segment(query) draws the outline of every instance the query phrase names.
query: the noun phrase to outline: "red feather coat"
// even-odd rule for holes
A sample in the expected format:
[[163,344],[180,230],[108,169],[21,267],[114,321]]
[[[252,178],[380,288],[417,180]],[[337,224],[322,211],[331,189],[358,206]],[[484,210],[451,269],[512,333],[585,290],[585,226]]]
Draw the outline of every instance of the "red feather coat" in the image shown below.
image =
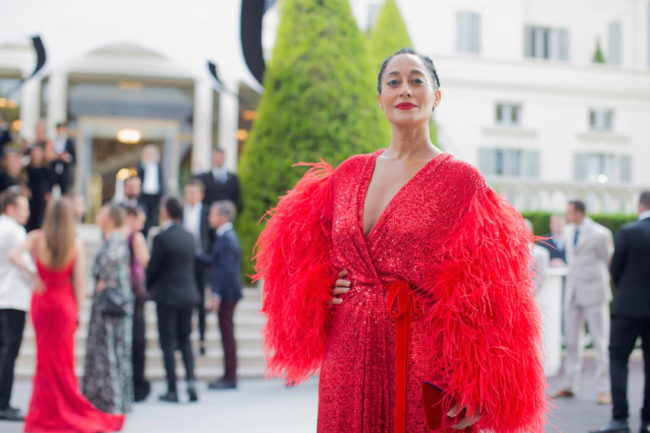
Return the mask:
[[[387,306],[387,285],[400,278],[411,284],[418,308],[412,319],[406,395],[406,432],[428,432],[422,401],[422,381],[430,381],[447,391],[443,404],[446,411],[455,402],[481,414],[480,421],[468,431],[488,430],[496,433],[543,432],[546,407],[544,394],[545,380],[540,357],[540,316],[534,300],[529,264],[532,236],[513,207],[487,187],[479,171],[445,153],[431,160],[394,196],[366,238],[363,232],[363,210],[365,197],[379,151],[366,155],[357,155],[343,162],[335,171],[327,163],[314,164],[302,179],[279,201],[256,245],[256,278],[264,280],[265,343],[270,373],[280,374],[295,383],[320,372],[318,432],[326,433],[392,433],[395,421],[395,322]],[[344,268],[353,285],[339,306],[327,306],[337,273]]]

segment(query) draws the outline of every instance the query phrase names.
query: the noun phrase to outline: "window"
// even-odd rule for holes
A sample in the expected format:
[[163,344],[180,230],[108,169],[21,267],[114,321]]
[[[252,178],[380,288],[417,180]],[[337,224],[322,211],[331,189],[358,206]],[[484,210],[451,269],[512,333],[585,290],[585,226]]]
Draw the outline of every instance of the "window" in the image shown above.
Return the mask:
[[602,183],[619,182],[628,183],[632,181],[632,160],[631,155],[624,154],[620,155],[603,153],[576,153],[574,156],[574,180],[579,181]]
[[609,23],[608,30],[608,48],[607,63],[619,65],[622,63],[622,25],[620,21],[614,21]]
[[519,126],[521,123],[521,105],[516,104],[512,104],[498,103],[496,106],[496,110],[495,117],[497,125],[504,126]]
[[518,177],[523,177],[533,179],[539,178],[540,172],[540,159],[538,150],[526,150],[510,148],[481,148],[479,151],[479,168],[484,175],[489,176]]
[[536,58],[552,59],[565,61],[569,60],[569,38],[568,29],[564,28],[551,28],[531,26],[526,26],[525,30],[524,53],[525,57]]
[[457,20],[456,42],[457,52],[464,53],[479,54],[481,49],[480,45],[481,33],[481,18],[479,14],[474,12],[457,12]]
[[589,129],[596,131],[609,131],[613,130],[614,115],[614,111],[610,109],[591,109],[589,112]]

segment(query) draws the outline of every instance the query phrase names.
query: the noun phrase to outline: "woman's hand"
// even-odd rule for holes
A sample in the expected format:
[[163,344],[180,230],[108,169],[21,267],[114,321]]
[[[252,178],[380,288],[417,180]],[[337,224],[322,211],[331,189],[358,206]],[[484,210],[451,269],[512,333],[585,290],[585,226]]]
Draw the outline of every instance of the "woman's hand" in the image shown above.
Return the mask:
[[[477,409],[474,416],[470,418],[466,416],[462,418],[459,422],[451,428],[458,430],[462,430],[475,424],[480,420],[481,416],[479,410]],[[457,416],[461,413],[467,408],[461,407],[457,404],[451,408],[447,414],[447,416],[453,418]]]
[[343,270],[338,274],[338,278],[339,277],[336,281],[334,287],[332,291],[332,297],[330,301],[329,301],[327,305],[333,305],[331,304],[337,305],[342,303],[342,299],[338,297],[338,296],[348,292],[350,290],[350,286],[351,282],[343,278],[347,275],[347,271]]
[[45,286],[38,273],[34,272],[32,275],[33,291],[38,294],[42,294],[45,290]]

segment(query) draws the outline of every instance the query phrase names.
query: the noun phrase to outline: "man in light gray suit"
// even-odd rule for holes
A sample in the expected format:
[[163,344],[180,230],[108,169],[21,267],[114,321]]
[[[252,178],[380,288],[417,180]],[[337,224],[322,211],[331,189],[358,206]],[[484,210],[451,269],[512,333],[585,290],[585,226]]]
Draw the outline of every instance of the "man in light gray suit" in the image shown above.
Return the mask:
[[596,353],[597,362],[596,379],[599,404],[609,404],[611,400],[609,370],[608,345],[610,329],[610,320],[609,303],[612,298],[609,273],[609,265],[613,252],[613,236],[609,229],[595,222],[585,215],[586,209],[584,202],[577,200],[569,202],[566,215],[568,223],[565,232],[566,255],[569,272],[567,276],[564,309],[566,348],[567,355],[565,361],[563,387],[552,396],[556,398],[565,397],[574,397],[578,389],[582,367],[582,351],[581,338],[586,320]]

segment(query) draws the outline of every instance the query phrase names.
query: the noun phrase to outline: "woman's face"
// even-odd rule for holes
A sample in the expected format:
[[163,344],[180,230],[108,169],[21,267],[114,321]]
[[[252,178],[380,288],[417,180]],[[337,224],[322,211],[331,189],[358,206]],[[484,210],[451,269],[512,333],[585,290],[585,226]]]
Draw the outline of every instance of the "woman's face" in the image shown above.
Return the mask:
[[145,222],[146,218],[144,212],[139,212],[135,215],[129,215],[127,219],[128,225],[132,232],[136,232],[141,231],[144,227]]
[[37,167],[42,165],[43,164],[44,152],[41,146],[33,146],[30,153],[32,164],[32,165],[37,166]]
[[95,221],[96,225],[102,230],[105,230],[106,226],[106,223],[109,218],[108,217],[108,207],[104,205],[98,212],[96,216]]
[[434,107],[438,105],[441,97],[440,91],[435,88],[435,83],[423,62],[417,55],[407,54],[401,54],[392,58],[387,65],[381,80],[381,92],[378,96],[380,108],[384,111],[387,118],[393,125],[405,126],[429,122]]

